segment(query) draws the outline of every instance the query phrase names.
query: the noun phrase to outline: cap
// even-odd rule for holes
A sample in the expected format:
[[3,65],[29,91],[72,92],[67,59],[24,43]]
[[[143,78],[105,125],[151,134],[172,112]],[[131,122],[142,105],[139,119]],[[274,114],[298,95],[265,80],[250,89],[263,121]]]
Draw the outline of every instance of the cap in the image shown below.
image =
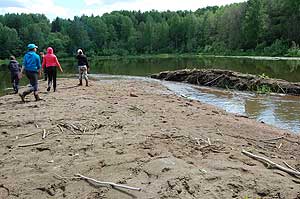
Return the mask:
[[27,48],[30,49],[38,48],[39,47],[34,44],[28,44]]
[[79,54],[83,54],[83,53],[82,49],[78,49],[77,52]]

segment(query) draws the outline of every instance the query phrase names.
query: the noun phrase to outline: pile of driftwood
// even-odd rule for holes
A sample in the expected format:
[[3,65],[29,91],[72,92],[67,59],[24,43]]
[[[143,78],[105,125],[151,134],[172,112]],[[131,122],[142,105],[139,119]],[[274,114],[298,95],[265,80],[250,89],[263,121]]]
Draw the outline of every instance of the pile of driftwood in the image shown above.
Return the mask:
[[198,85],[218,87],[222,88],[235,89],[243,91],[258,91],[267,92],[282,93],[292,95],[300,95],[300,83],[292,83],[284,80],[278,79],[267,78],[254,75],[246,74],[225,70],[210,69],[206,70],[194,69],[186,69],[182,70],[172,71],[167,71],[152,75],[151,78],[159,79],[164,80],[171,81],[184,82]]

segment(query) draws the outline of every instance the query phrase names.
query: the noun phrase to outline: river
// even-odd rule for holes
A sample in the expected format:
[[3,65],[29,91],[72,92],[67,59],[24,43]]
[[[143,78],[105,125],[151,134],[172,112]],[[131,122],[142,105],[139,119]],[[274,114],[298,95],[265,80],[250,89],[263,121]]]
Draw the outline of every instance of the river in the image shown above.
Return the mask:
[[[231,70],[239,72],[260,75],[264,74],[266,77],[284,79],[293,82],[300,82],[300,60],[296,59],[253,57],[216,57],[210,56],[202,57],[195,56],[191,57],[176,57],[154,58],[125,58],[103,59],[91,60],[91,72],[96,79],[123,78],[147,77],[152,74],[167,70],[175,70],[187,68],[194,68],[203,69],[214,68]],[[300,97],[296,96],[270,95],[259,95],[255,93],[219,89],[189,85],[183,83],[167,82],[161,82],[175,93],[182,96],[220,107],[229,112],[244,115],[257,120],[289,131],[293,133],[300,133]],[[77,73],[76,66],[76,61],[72,59],[60,61],[64,70],[64,74],[59,74],[60,77],[66,77],[73,76]],[[6,67],[1,67],[0,89],[3,94],[10,85],[9,80],[9,74]],[[25,84],[24,79],[21,84]]]

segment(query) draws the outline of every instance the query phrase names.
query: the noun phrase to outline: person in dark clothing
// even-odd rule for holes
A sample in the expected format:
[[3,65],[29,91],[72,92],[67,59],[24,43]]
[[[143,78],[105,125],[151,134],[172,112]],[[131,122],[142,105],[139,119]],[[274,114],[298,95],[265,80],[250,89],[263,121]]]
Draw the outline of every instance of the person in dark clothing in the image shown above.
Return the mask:
[[19,77],[20,79],[22,76],[24,70],[25,72],[25,73],[30,82],[30,84],[31,86],[21,94],[19,94],[21,98],[22,101],[25,102],[25,96],[33,92],[34,92],[34,96],[36,100],[37,101],[41,100],[41,99],[38,94],[38,74],[42,75],[41,74],[41,63],[39,55],[37,54],[36,53],[38,47],[34,44],[30,44],[27,46],[28,50],[23,59],[23,62],[21,71]]
[[82,49],[78,49],[76,59],[77,57],[78,63],[79,79],[79,84],[77,85],[81,86],[82,84],[82,78],[84,78],[86,83],[86,86],[88,86],[88,73],[90,68],[89,65],[87,58],[83,53]]
[[19,84],[19,74],[21,69],[21,65],[18,62],[14,56],[10,56],[10,61],[8,67],[10,71],[11,75],[11,81],[13,89],[16,95],[17,92],[18,94]]

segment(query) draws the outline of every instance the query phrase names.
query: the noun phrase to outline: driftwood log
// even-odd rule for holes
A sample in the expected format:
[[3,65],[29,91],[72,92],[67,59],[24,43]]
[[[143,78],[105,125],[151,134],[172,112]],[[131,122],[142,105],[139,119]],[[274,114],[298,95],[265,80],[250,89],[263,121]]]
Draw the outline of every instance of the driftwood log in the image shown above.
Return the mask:
[[263,163],[267,165],[267,168],[274,169],[278,169],[287,173],[296,177],[300,177],[300,172],[293,168],[292,170],[291,166],[288,166],[289,168],[284,167],[276,163],[275,163],[268,159],[264,157],[256,155],[244,150],[242,150],[242,153],[247,156]]
[[196,69],[185,69],[183,70],[171,71],[167,71],[156,74],[151,75],[151,78],[159,79],[168,81],[172,81],[183,82],[197,85],[208,86],[233,89],[244,91],[259,91],[265,89],[271,92],[278,93],[293,95],[300,95],[300,82],[296,83],[292,83],[284,80],[261,77],[255,75],[245,74],[240,73],[227,70],[209,69],[202,69],[204,70]]

